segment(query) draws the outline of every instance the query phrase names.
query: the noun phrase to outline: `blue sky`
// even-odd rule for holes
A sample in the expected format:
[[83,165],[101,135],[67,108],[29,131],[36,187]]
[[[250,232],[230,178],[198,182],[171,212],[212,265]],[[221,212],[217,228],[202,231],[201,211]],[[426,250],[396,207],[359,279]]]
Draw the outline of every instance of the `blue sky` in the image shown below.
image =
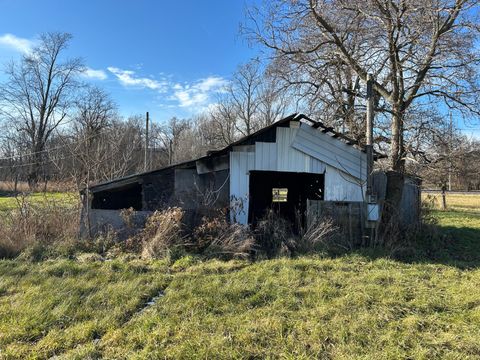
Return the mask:
[[143,113],[148,110],[156,121],[163,121],[173,116],[188,117],[215,101],[215,96],[221,91],[238,65],[257,55],[258,50],[249,46],[246,40],[239,35],[239,26],[244,18],[246,2],[241,0],[185,0],[179,1],[129,0],[87,0],[77,1],[43,0],[0,0],[0,63],[17,58],[32,45],[40,33],[53,31],[70,32],[74,37],[68,52],[68,56],[81,56],[89,69],[85,80],[99,85],[110,93],[124,115]]
[[[215,100],[238,65],[258,56],[260,49],[250,46],[239,33],[239,27],[244,18],[246,5],[259,0],[0,0],[0,65],[11,59],[17,59],[32,46],[40,33],[52,31],[70,32],[74,37],[67,55],[83,57],[89,69],[84,79],[107,90],[118,105],[122,115],[142,114],[149,111],[153,120],[160,122],[167,120],[173,116],[188,117],[204,109]],[[465,125],[461,119],[455,119],[466,134],[480,137],[480,128],[476,125]]]

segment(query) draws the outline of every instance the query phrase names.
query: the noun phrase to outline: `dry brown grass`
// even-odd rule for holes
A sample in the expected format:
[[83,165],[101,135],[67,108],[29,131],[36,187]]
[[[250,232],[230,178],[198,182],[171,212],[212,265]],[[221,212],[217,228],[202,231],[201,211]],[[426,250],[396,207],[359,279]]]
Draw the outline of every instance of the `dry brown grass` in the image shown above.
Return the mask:
[[[74,183],[68,182],[46,182],[48,184],[40,183],[35,191],[56,192],[68,192],[77,190]],[[15,191],[15,183],[12,181],[0,181],[0,192],[10,193]],[[26,193],[32,191],[27,182],[18,182],[16,187],[16,191]]]
[[[468,193],[464,194],[458,193],[447,193],[446,197],[447,209],[457,210],[472,211],[480,212],[480,193]],[[442,197],[441,193],[435,192],[422,192],[422,200],[427,201],[432,201],[435,209],[441,209],[442,203]]]
[[177,246],[183,247],[185,242],[182,233],[182,220],[184,213],[180,208],[174,207],[161,211],[157,211],[149,217],[145,225],[145,227],[139,235],[142,243],[142,248],[141,252],[142,258],[148,259],[163,258],[169,255],[170,251]]
[[320,247],[323,249],[327,250],[333,246],[341,246],[342,244],[338,236],[334,236],[335,232],[339,229],[332,218],[323,218],[316,221],[312,222],[303,235],[299,238],[297,248],[299,252],[306,253],[314,251]]
[[60,247],[64,246],[71,247],[78,238],[79,206],[67,206],[60,204],[54,200],[46,200],[41,203],[30,200],[28,196],[16,197],[17,206],[13,209],[3,213],[0,217],[0,258],[9,258],[14,257],[27,250],[36,251],[37,253],[36,257],[42,257],[42,250],[53,245]]
[[225,213],[218,216],[211,218],[204,217],[201,224],[195,229],[193,234],[194,246],[196,250],[201,252],[208,257],[214,257],[226,259],[239,258],[246,259],[253,253],[256,247],[256,243],[255,239],[247,227],[236,223],[230,224],[226,219]]

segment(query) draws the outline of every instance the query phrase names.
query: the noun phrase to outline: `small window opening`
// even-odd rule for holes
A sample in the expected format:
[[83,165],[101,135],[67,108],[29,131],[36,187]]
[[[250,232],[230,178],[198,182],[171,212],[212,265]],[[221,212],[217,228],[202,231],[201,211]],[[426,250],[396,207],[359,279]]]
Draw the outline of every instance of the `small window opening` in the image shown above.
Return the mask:
[[288,194],[288,188],[272,188],[272,202],[287,202]]

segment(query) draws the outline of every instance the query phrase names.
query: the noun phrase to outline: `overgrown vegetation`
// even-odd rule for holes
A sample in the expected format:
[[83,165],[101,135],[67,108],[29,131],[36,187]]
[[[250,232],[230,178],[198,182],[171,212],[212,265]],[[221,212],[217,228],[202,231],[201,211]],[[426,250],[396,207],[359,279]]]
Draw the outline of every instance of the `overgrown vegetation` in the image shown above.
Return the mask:
[[[138,233],[135,212],[132,208],[121,212],[126,230],[119,233],[112,230],[101,233],[90,239],[79,238],[78,228],[80,221],[78,198],[72,196],[46,193],[42,195],[35,193],[31,195],[3,198],[4,210],[0,219],[0,258],[13,258],[18,256],[35,261],[60,257],[74,257],[76,253],[93,252],[103,257],[112,258],[125,253],[146,259],[179,258],[187,254],[199,255],[206,259],[210,258],[231,259],[260,259],[281,256],[297,256],[314,252],[334,256],[338,256],[359,249],[333,220],[329,218],[320,219],[308,228],[300,227],[294,231],[292,225],[272,211],[267,212],[252,231],[240,225],[228,223],[226,213],[204,217],[199,225],[192,230],[187,231],[183,225],[184,212],[179,208],[172,208],[156,212],[148,218],[144,228]],[[444,249],[449,249],[456,232],[448,231],[440,232],[436,223],[439,214],[435,209],[435,200],[431,198],[426,204],[422,226],[412,226],[401,233],[397,227],[391,231],[404,240],[391,242],[396,246],[391,247],[363,250],[377,253],[406,261],[418,261],[425,258],[432,259],[445,256]]]
[[33,260],[40,260],[48,256],[69,256],[83,248],[78,241],[79,211],[78,201],[73,203],[65,194],[61,197],[56,195],[46,195],[42,197],[37,194],[32,196],[20,196],[2,202],[7,210],[0,212],[0,258],[10,258],[22,255]]

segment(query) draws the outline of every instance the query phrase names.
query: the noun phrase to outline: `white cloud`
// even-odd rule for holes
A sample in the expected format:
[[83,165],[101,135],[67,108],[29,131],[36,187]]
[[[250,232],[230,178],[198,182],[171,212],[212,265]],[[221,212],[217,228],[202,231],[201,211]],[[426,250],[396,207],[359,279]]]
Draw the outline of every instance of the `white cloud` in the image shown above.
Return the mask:
[[108,67],[107,69],[113,74],[115,75],[122,85],[127,86],[134,86],[144,88],[148,88],[153,90],[157,90],[161,92],[165,91],[168,84],[166,82],[144,77],[136,77],[134,71],[128,70],[124,70],[114,67]]
[[105,71],[100,69],[98,70],[97,70],[87,67],[83,73],[82,74],[83,77],[96,80],[106,80],[108,77]]
[[0,45],[8,47],[16,51],[24,53],[27,53],[31,51],[34,45],[34,41],[33,41],[29,39],[23,38],[18,37],[12,34],[6,33],[7,34],[0,35]]
[[199,107],[207,105],[208,102],[214,93],[220,93],[224,91],[228,81],[222,77],[212,76],[197,81],[192,84],[188,84],[184,85],[176,84],[173,86],[174,92],[172,98],[178,101],[180,107]]
[[[167,94],[167,96],[163,95],[161,106],[187,108],[191,111],[197,111],[206,107],[214,102],[213,95],[220,93],[225,92],[229,81],[219,76],[211,76],[191,82],[178,83],[169,79],[172,77],[161,73],[161,78],[157,79],[150,77],[142,77],[138,76],[136,71],[132,70],[126,70],[111,66],[107,68],[109,72],[113,74],[121,84],[127,87],[145,88],[155,90],[161,94]],[[166,99],[168,103],[163,103]]]

